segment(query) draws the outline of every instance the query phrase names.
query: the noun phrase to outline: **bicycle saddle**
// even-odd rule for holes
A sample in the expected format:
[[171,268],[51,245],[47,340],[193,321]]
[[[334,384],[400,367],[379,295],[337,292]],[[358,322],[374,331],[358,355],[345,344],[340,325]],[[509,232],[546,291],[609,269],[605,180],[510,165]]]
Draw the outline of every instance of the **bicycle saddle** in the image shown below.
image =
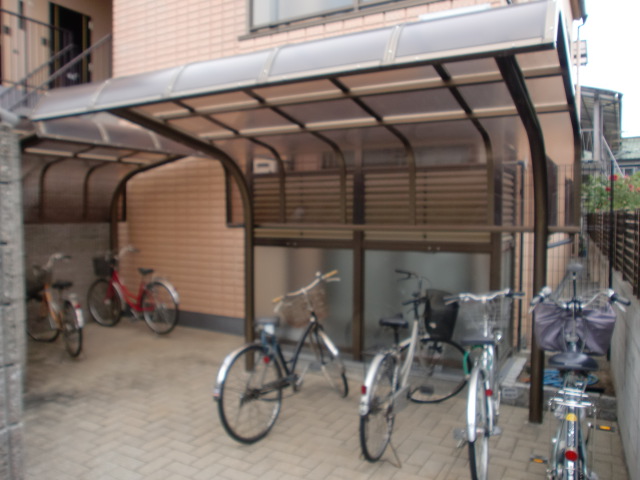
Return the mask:
[[138,270],[142,276],[147,275],[154,273],[154,269],[139,268]]
[[595,371],[599,369],[597,361],[591,357],[583,353],[571,352],[563,352],[551,356],[548,361],[548,365],[559,370]]
[[407,320],[403,317],[400,312],[392,317],[384,317],[379,320],[379,325],[395,328],[408,328],[409,324]]
[[73,282],[69,281],[57,281],[52,284],[53,289],[63,290],[67,288],[70,288],[73,284]]
[[270,325],[279,326],[280,321],[280,317],[275,316],[273,317],[261,317],[256,319],[255,324],[257,326],[261,326]]

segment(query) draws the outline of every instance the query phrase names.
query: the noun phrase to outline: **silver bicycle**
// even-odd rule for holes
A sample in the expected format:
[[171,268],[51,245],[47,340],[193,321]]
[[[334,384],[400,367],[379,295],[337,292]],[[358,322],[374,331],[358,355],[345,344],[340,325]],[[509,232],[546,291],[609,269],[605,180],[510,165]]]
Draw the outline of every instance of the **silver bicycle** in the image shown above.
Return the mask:
[[462,293],[445,298],[445,303],[472,303],[476,312],[473,319],[477,321],[478,330],[475,335],[468,336],[461,340],[461,344],[467,348],[467,355],[472,364],[468,382],[468,397],[466,415],[466,428],[455,432],[462,445],[467,444],[471,476],[473,480],[485,480],[488,474],[489,456],[489,437],[500,434],[500,429],[497,425],[500,405],[500,388],[497,371],[497,348],[504,336],[503,328],[510,315],[511,300],[515,297],[520,297],[524,294],[507,288],[499,291],[494,291],[483,294]]
[[534,331],[540,347],[545,350],[557,352],[548,359],[548,366],[559,371],[562,379],[562,385],[549,401],[549,407],[558,421],[558,427],[552,441],[550,458],[541,460],[548,462],[547,477],[553,480],[597,480],[597,474],[591,470],[588,446],[593,445],[592,433],[596,430],[595,423],[587,423],[587,414],[595,419],[597,410],[596,405],[587,392],[590,374],[598,370],[599,366],[593,356],[607,354],[616,317],[612,304],[623,310],[630,302],[610,289],[592,291],[583,296],[578,295],[577,279],[582,270],[582,265],[575,263],[569,265],[566,278],[571,280],[571,295],[568,300],[560,298],[563,282],[555,292],[546,287],[532,299],[531,305],[534,312]]
[[[390,442],[396,415],[405,408],[409,400],[419,403],[434,403],[443,401],[460,392],[466,383],[464,350],[447,336],[432,335],[440,331],[451,332],[453,327],[442,329],[431,315],[430,295],[422,289],[426,279],[418,274],[402,270],[396,270],[405,280],[417,280],[418,287],[412,298],[402,303],[411,309],[412,320],[411,335],[403,341],[399,341],[399,328],[409,328],[409,321],[401,314],[380,320],[380,326],[392,328],[394,332],[394,344],[391,348],[380,351],[374,357],[366,373],[359,407],[360,421],[359,433],[362,453],[366,460],[374,462],[380,459]],[[419,312],[424,304],[424,323]],[[455,313],[450,320],[455,321]]]

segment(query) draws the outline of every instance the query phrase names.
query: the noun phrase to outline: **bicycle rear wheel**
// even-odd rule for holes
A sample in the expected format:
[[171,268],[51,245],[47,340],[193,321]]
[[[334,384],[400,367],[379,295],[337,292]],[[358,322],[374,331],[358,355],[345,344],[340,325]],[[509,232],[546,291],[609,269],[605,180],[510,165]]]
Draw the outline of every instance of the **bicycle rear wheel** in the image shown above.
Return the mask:
[[82,349],[82,339],[83,341],[82,329],[79,324],[79,320],[75,308],[72,303],[67,301],[64,305],[62,315],[62,329],[65,346],[67,353],[72,357],[77,357],[80,353]]
[[360,441],[362,452],[366,460],[374,462],[380,459],[390,441],[394,423],[393,396],[395,390],[396,370],[396,360],[392,355],[386,354],[374,358],[369,371],[366,376],[363,395],[368,399],[368,404],[361,405],[360,426]]
[[53,342],[58,338],[59,331],[55,326],[55,324],[49,313],[46,302],[42,299],[32,298],[27,301],[26,310],[26,327],[28,336],[34,340],[42,342]]
[[554,446],[555,448],[553,459],[555,463],[551,465],[552,479],[573,480],[588,480],[589,476],[584,474],[584,460],[580,446],[581,437],[581,433],[579,425],[579,418],[580,412],[573,408],[565,408],[561,425],[558,431],[557,439]]
[[282,375],[280,367],[276,361],[265,353],[261,345],[251,344],[234,353],[224,361],[220,374],[221,378],[217,386],[218,411],[222,425],[228,434],[238,442],[249,444],[254,443],[265,437],[273,426],[279,414],[282,401]]
[[469,385],[469,392],[467,408],[467,414],[468,430],[475,433],[474,438],[470,437],[468,442],[469,452],[469,463],[472,480],[486,480],[488,475],[489,447],[488,443],[490,434],[489,425],[490,406],[489,403],[490,399],[486,396],[486,384],[483,372],[479,368],[472,372]]
[[409,380],[410,387],[409,398],[413,401],[419,403],[435,403],[443,401],[459,393],[464,387],[466,383],[466,373],[469,369],[469,360],[465,356],[465,350],[457,344],[449,340],[432,338],[421,338],[415,353]]
[[345,366],[337,354],[337,349],[324,331],[321,325],[318,324],[312,332],[311,345],[321,369],[330,384],[338,393],[343,398],[348,395],[348,384],[345,372]]
[[153,281],[146,285],[141,300],[143,315],[146,323],[151,330],[158,334],[166,334],[172,331],[175,327],[178,321],[178,304],[172,293],[166,285],[157,281]]
[[87,299],[87,303],[90,314],[98,324],[108,327],[113,327],[120,321],[122,314],[123,307],[121,298],[109,281],[103,278],[99,278],[93,283],[89,289]]

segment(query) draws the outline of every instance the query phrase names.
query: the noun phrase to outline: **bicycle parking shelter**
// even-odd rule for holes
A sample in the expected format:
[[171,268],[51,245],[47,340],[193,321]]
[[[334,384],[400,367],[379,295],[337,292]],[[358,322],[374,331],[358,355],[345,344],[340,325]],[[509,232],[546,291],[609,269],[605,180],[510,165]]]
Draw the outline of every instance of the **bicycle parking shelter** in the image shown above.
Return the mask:
[[[496,289],[522,265],[514,259],[508,266],[503,259],[503,250],[513,251],[519,233],[533,233],[532,288],[537,291],[546,283],[546,253],[548,232],[575,232],[580,188],[566,186],[567,207],[563,216],[555,217],[548,192],[548,164],[565,164],[579,173],[580,141],[565,23],[554,1],[540,1],[445,17],[426,17],[418,22],[271,49],[51,91],[40,102],[30,117],[35,122],[107,112],[219,161],[233,182],[230,195],[232,212],[245,228],[245,334],[250,340],[255,309],[255,248],[259,246],[337,248],[350,251],[353,273],[352,349],[356,357],[362,351],[365,278],[365,253],[372,251],[463,252],[489,255],[489,288]],[[532,409],[541,404],[542,356],[533,348]],[[533,186],[530,198],[522,193],[527,178]]]

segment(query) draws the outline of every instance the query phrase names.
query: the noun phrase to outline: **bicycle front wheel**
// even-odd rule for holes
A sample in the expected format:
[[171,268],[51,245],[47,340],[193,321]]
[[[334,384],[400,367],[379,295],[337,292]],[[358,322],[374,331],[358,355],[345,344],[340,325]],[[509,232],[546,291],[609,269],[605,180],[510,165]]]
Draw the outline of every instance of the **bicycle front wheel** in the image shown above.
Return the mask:
[[77,357],[80,353],[82,349],[82,344],[83,336],[76,310],[71,302],[65,302],[62,314],[62,329],[65,346],[68,354],[72,357]]
[[445,400],[459,393],[464,387],[466,383],[466,374],[469,370],[469,360],[465,356],[465,351],[457,344],[448,340],[431,338],[421,338],[415,352],[409,379],[410,388],[409,397],[412,401],[419,403],[437,403]]
[[366,460],[374,462],[380,459],[390,441],[394,423],[393,396],[395,389],[395,382],[397,378],[395,358],[389,354],[375,357],[367,374],[363,391],[363,398],[361,402],[360,429],[360,441],[362,452]]
[[228,357],[221,368],[225,370],[217,387],[218,410],[221,422],[227,433],[238,442],[249,444],[254,443],[265,437],[273,426],[279,414],[282,401],[282,390],[284,386],[280,366],[275,360],[266,354],[261,345],[253,344],[245,347]]
[[169,288],[161,282],[153,281],[146,285],[141,300],[143,315],[146,323],[151,330],[158,334],[166,334],[172,331],[175,327],[178,321],[178,306],[177,302]]
[[87,299],[87,304],[90,314],[97,323],[103,326],[109,327],[113,327],[120,321],[122,313],[123,307],[120,297],[115,289],[108,280],[101,278],[95,281],[89,289]]
[[311,344],[318,362],[323,373],[331,385],[338,393],[343,398],[348,395],[348,384],[345,372],[345,367],[338,355],[338,350],[324,331],[321,325],[318,324],[312,335]]
[[26,310],[27,319],[26,320],[26,327],[28,336],[34,340],[42,342],[52,342],[57,339],[59,332],[55,325],[53,318],[51,317],[46,303],[43,299],[32,298],[27,301]]
[[467,417],[469,437],[468,448],[469,446],[469,463],[472,480],[486,480],[488,473],[489,451],[489,438],[490,434],[489,425],[490,408],[489,399],[486,394],[487,384],[484,377],[484,373],[479,369],[475,369],[472,373],[469,385],[469,391],[467,409]]

